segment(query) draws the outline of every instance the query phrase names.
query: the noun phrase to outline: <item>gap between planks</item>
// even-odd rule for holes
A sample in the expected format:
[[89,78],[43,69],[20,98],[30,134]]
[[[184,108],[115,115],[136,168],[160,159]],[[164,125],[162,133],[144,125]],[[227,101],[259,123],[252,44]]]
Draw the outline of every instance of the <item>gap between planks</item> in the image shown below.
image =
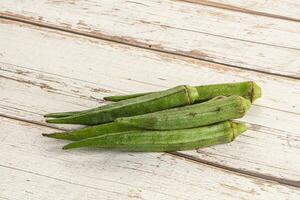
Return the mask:
[[222,9],[227,10],[244,13],[261,16],[266,17],[275,18],[277,19],[291,21],[296,22],[300,22],[300,19],[293,18],[280,15],[263,12],[261,12],[249,9],[243,8],[236,6],[231,5],[217,2],[204,0],[176,0],[174,1],[179,1],[196,4]]
[[39,23],[41,22],[34,21],[30,18],[27,19],[23,17],[19,17],[17,16],[0,13],[0,18],[11,21],[18,22],[43,28],[55,30],[69,33],[101,40],[112,42],[120,44],[148,50],[167,54],[199,60],[204,61],[209,63],[218,64],[231,68],[236,68],[249,71],[257,72],[265,74],[277,76],[281,77],[290,78],[296,80],[300,80],[300,77],[299,77],[292,75],[287,75],[281,74],[265,71],[258,69],[249,68],[231,64],[227,64],[220,62],[197,57],[190,54],[183,54],[172,51],[161,49],[154,46],[148,45],[143,43],[135,42],[131,42],[126,40],[121,37],[110,37],[106,35],[95,35],[92,33],[76,30],[69,28],[57,26],[58,25]]
[[[165,153],[169,155],[177,158],[187,160],[185,161],[200,163],[208,166],[213,167],[227,171],[238,174],[243,176],[247,176],[264,180],[266,180],[279,183],[279,184],[293,187],[298,188],[300,188],[300,181],[295,181],[288,179],[275,177],[273,176],[267,175],[260,173],[239,169],[223,165],[199,158],[179,152],[167,152]],[[49,124],[47,124],[30,120],[27,120],[20,117],[11,116],[3,114],[0,113],[0,117],[2,117],[14,120],[28,123],[36,125],[54,129],[62,131],[66,131],[68,129],[66,129]]]

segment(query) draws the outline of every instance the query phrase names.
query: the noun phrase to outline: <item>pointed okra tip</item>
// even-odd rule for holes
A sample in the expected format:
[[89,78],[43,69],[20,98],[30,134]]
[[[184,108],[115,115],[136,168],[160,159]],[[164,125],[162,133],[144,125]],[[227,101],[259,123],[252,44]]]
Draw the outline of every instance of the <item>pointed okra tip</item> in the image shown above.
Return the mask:
[[50,137],[51,138],[53,134],[42,133],[42,136],[46,137]]
[[71,117],[63,117],[61,118],[49,118],[51,119],[47,118],[46,121],[45,119],[46,123],[50,123],[63,124],[67,124],[68,123],[68,119]]
[[93,147],[91,146],[95,145],[93,140],[92,142],[89,137],[88,139],[85,139],[73,142],[66,145],[61,148],[65,150],[77,148],[88,147]]
[[254,82],[252,82],[252,91],[251,102],[253,102],[257,99],[261,97],[262,93],[261,92],[261,87],[259,86]]
[[47,122],[45,123],[58,123],[59,119],[53,118],[49,119],[44,120]]
[[86,147],[93,146],[95,142],[96,142],[98,141],[90,138],[86,139],[85,139],[73,142],[68,144],[64,146],[63,147],[62,149],[66,150],[76,148]]
[[108,101],[114,101],[118,100],[118,97],[120,96],[107,96],[102,98],[105,100]]
[[62,149],[66,150],[74,148],[79,148],[76,144],[76,142],[72,142],[74,143],[70,143],[62,147]]
[[57,132],[59,133],[54,133],[46,134],[48,133],[43,133],[42,136],[50,138],[61,139],[68,139],[68,133]]
[[53,116],[52,115],[51,113],[47,113],[43,115],[44,118],[48,118],[49,116],[49,118]]
[[48,113],[50,114],[46,114],[45,113],[44,118],[60,118],[69,116],[69,115],[61,113]]
[[[66,145],[62,147],[63,150],[67,150],[73,148],[69,146],[70,145]],[[72,147],[74,148],[76,147]]]

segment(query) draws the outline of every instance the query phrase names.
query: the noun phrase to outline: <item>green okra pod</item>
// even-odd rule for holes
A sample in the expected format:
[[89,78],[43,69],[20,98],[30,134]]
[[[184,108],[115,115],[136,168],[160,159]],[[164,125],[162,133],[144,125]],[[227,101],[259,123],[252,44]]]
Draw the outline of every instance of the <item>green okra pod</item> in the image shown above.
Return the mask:
[[167,109],[191,104],[198,98],[198,94],[197,90],[193,87],[189,86],[178,86],[168,90],[138,97],[118,102],[103,106],[101,109],[81,114],[77,114],[66,117],[50,119],[45,120],[49,123],[79,124],[88,125],[94,125],[111,122],[120,117],[132,116],[137,115],[154,112]]
[[104,124],[82,128],[77,130],[63,132],[47,134],[43,134],[43,136],[59,139],[76,141],[92,137],[94,137],[109,134],[117,132],[123,132],[127,131],[138,130],[138,128],[130,126],[116,122],[112,122],[110,123]]
[[176,108],[166,110],[137,116],[128,117],[120,118],[116,119],[117,122],[125,124],[139,128],[153,130],[166,130],[183,129],[196,127],[203,126],[227,120],[231,119],[235,119],[243,117],[251,105],[250,101],[240,96],[230,96],[232,97],[216,98],[212,101]]
[[[195,102],[203,102],[215,97],[223,95],[224,96],[238,95],[250,100],[252,102],[261,96],[261,89],[255,82],[249,81],[247,82],[229,83],[209,85],[195,86],[198,92],[198,96]],[[50,118],[59,118],[66,117],[74,115],[82,114],[95,111],[97,110],[108,109],[110,105],[113,107],[115,106],[110,104],[87,110],[71,112],[66,112],[52,113],[44,115],[45,117]],[[116,101],[120,101],[138,97],[150,94],[157,93],[159,92],[150,92],[148,93],[140,93],[127,95],[115,96],[104,97],[105,100]],[[162,92],[164,91],[159,91]]]
[[[247,99],[248,99],[252,102],[254,101],[261,96],[261,90],[259,86],[254,82],[253,81],[249,81],[247,82],[227,83],[219,84],[207,85],[199,86],[195,86],[197,90],[199,95],[196,101],[199,102],[205,101],[217,96],[223,95],[224,96],[228,96],[235,95],[242,96]],[[114,101],[120,101],[145,95],[150,94],[156,92],[151,92],[147,93],[139,93],[135,94],[123,95],[110,96],[104,97],[105,100]]]
[[100,148],[105,149],[125,151],[155,152],[158,152],[167,151],[165,152],[188,150],[220,144],[228,143],[234,140],[236,137],[247,129],[245,124],[226,121],[218,124],[190,129],[186,129],[169,131],[152,131],[140,130],[124,132],[95,137],[82,140],[71,143],[63,147],[63,149],[79,148],[84,147]]
[[[117,122],[112,122],[110,123],[102,124],[83,128],[71,131],[53,133],[49,134],[42,134],[42,135],[47,137],[59,139],[76,141],[93,137],[109,134],[118,132],[122,132],[136,130],[141,130],[141,129],[125,124]],[[222,96],[218,96],[208,101],[211,101],[216,100],[222,98],[226,98]]]

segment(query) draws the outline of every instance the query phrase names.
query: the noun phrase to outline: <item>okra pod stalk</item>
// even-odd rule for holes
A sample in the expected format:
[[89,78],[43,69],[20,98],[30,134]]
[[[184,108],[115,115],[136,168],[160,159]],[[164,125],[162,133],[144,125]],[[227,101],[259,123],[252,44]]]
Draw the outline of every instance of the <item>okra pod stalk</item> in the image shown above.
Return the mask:
[[136,116],[120,118],[116,119],[117,122],[132,126],[139,128],[153,130],[168,130],[181,129],[192,128],[211,124],[231,119],[235,119],[243,117],[250,107],[251,105],[250,101],[240,96],[230,96],[232,97],[219,98],[215,98],[214,100],[187,106],[152,113]]
[[[198,92],[199,96],[196,101],[198,102],[202,102],[210,99],[214,97],[222,95],[224,96],[228,96],[235,95],[242,96],[247,99],[248,99],[252,102],[254,101],[261,96],[261,90],[259,86],[254,82],[252,81],[247,81],[249,82],[227,83],[210,85],[196,86],[195,86]],[[156,92],[151,92],[147,93],[139,93],[135,94],[123,95],[110,96],[104,97],[105,100],[114,101],[120,101],[145,95],[150,94]]]
[[64,132],[55,133],[47,134],[43,134],[43,136],[59,139],[76,141],[88,138],[104,135],[113,133],[118,132],[123,132],[127,131],[138,130],[138,128],[137,128],[116,122],[112,122],[110,123],[104,124],[82,128],[77,130]]
[[113,134],[90,138],[71,143],[63,147],[63,149],[68,149],[86,147],[107,149],[112,150],[147,152],[167,152],[198,149],[196,148],[206,147],[214,145],[228,143],[234,140],[239,135],[247,129],[246,125],[243,123],[238,123],[228,121],[208,126],[195,128],[169,131],[144,131],[140,130],[117,133]]
[[158,92],[153,94],[146,95],[122,101],[103,106],[101,109],[81,114],[77,114],[70,116],[61,118],[47,119],[46,121],[49,123],[78,124],[89,125],[94,125],[111,122],[120,117],[124,117],[144,114],[158,111],[181,106],[192,104],[198,97],[198,93],[195,87],[188,86],[179,86],[162,92]]

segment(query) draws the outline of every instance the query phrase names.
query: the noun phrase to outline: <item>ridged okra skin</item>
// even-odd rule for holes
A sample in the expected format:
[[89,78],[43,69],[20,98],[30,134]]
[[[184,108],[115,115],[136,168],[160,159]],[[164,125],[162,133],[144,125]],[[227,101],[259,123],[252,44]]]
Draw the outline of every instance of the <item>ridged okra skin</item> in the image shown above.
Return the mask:
[[[219,84],[211,85],[195,86],[199,95],[195,102],[202,102],[208,100],[217,96],[225,96],[238,95],[250,100],[252,102],[261,96],[261,89],[255,82],[249,81],[248,82],[230,83]],[[103,106],[83,111],[67,112],[54,113],[46,114],[45,117],[50,118],[60,118],[64,117],[91,112],[98,110],[106,109],[111,106],[115,106],[110,104],[110,105]],[[150,94],[156,93],[158,92],[150,92],[148,93],[140,93],[127,95],[115,96],[104,97],[105,100],[115,101],[115,102],[124,100],[138,97]]]
[[[261,97],[261,89],[255,82],[251,81],[246,81],[248,82],[227,83],[219,84],[207,85],[199,86],[195,86],[197,89],[199,95],[196,101],[198,102],[202,102],[208,100],[217,96],[227,96],[236,95],[241,96],[251,101],[252,102],[256,100],[257,98]],[[105,100],[114,101],[121,101],[127,99],[133,98],[151,93],[151,92],[149,93],[141,93],[126,95],[121,95],[104,97]]]
[[70,116],[61,118],[51,119],[45,120],[49,123],[79,124],[88,125],[94,125],[111,122],[120,117],[134,116],[158,111],[176,107],[186,105],[192,104],[198,97],[198,93],[196,88],[188,86],[179,86],[165,91],[142,96],[118,102],[113,103],[102,107],[101,109],[81,114],[77,114]]
[[119,132],[138,130],[138,128],[131,126],[130,126],[116,122],[112,122],[110,123],[93,126],[91,126],[72,131],[63,132],[47,134],[43,134],[43,136],[59,139],[76,141],[88,138],[105,135],[108,134]]
[[232,96],[218,99],[219,98],[214,99],[214,100],[183,107],[175,108],[163,111],[136,116],[122,118],[118,118],[116,121],[120,123],[126,124],[130,126],[134,126],[138,128],[153,130],[170,130],[191,128],[196,127],[208,125],[219,122],[231,119],[235,119],[243,117],[251,105],[250,101],[240,96]]
[[247,129],[245,124],[228,121],[208,126],[195,128],[169,131],[141,131],[141,130],[118,133],[86,139],[71,143],[63,147],[65,149],[88,147],[124,151],[153,152],[166,152],[188,150],[220,144],[228,143],[234,140],[236,137]]

